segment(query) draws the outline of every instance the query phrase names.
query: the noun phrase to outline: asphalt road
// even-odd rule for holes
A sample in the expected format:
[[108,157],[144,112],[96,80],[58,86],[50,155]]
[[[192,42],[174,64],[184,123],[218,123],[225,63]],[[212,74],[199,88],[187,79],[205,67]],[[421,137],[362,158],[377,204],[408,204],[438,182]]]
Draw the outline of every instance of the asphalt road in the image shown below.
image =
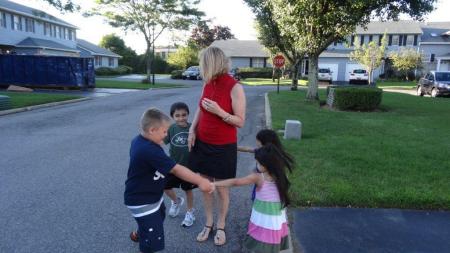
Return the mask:
[[[136,226],[129,212],[123,204],[123,192],[129,158],[128,154],[130,141],[138,132],[138,120],[143,111],[150,106],[155,106],[168,112],[171,104],[176,101],[185,101],[194,112],[200,92],[200,85],[195,85],[190,88],[152,90],[132,92],[92,99],[85,102],[29,111],[0,117],[0,155],[0,252],[138,252],[138,246],[129,240],[128,235]],[[166,252],[174,253],[179,252],[244,252],[241,246],[245,234],[250,211],[250,186],[231,189],[231,205],[226,229],[228,241],[224,247],[214,247],[212,236],[207,242],[200,244],[195,241],[196,234],[202,229],[204,217],[199,191],[195,189],[195,206],[198,210],[196,223],[190,228],[181,228],[180,224],[184,216],[185,206],[180,217],[166,219],[165,225],[166,235]],[[245,87],[248,102],[246,126],[239,131],[239,145],[254,145],[256,131],[264,126],[264,93],[274,87]],[[246,175],[254,166],[253,156],[247,154],[238,154],[238,176]]]

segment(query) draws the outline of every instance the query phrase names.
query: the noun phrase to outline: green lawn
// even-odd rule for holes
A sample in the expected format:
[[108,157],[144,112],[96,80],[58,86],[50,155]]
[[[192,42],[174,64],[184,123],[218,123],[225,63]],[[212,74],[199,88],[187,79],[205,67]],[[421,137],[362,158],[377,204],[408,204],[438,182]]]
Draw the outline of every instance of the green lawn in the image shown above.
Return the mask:
[[[273,80],[269,78],[245,78],[247,79],[243,79],[239,82],[242,84],[255,86],[262,85],[277,85],[277,81],[275,78],[275,82],[271,81]],[[290,86],[292,81],[291,79],[280,79],[280,85],[286,86]],[[307,81],[305,80],[300,80],[298,81],[299,85],[306,86]]]
[[51,94],[33,93],[11,92],[0,92],[0,95],[5,95],[11,97],[11,104],[12,108],[18,108],[30,106],[35,105],[50,103],[81,98],[80,96],[65,95],[59,94]]
[[[388,92],[383,94],[382,111],[365,113],[357,112],[342,112],[321,108],[316,104],[305,102],[305,91],[283,91],[279,94],[269,93],[274,129],[282,129],[286,119],[297,119],[302,122],[303,134],[301,141],[288,140],[284,142],[288,151],[296,157],[297,168],[290,178],[292,183],[291,194],[294,206],[336,206],[435,209],[450,209],[450,99],[446,98],[435,99]],[[324,98],[324,91],[319,95]]]
[[416,85],[417,85],[417,81],[377,81],[376,84],[378,87],[383,88],[387,88],[404,89],[415,89]]
[[140,82],[119,81],[111,80],[102,80],[96,79],[96,88],[105,88],[126,89],[139,89],[160,88],[174,88],[187,87],[183,85],[170,84],[164,83],[155,83],[155,85],[149,84],[144,84]]

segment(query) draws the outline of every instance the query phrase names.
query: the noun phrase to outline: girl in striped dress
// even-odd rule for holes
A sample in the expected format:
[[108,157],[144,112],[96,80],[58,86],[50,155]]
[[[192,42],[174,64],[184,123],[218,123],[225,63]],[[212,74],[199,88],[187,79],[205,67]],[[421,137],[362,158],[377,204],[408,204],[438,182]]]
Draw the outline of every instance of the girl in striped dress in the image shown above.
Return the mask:
[[253,184],[257,184],[255,201],[254,201],[246,238],[244,244],[250,251],[258,253],[272,253],[279,252],[288,248],[288,228],[285,207],[290,203],[288,195],[288,191],[290,184],[286,175],[286,167],[289,171],[292,166],[292,161],[288,160],[284,154],[274,144],[268,144],[254,151],[257,162],[257,166],[260,173],[254,173],[242,178],[237,178],[214,182],[216,186],[223,186],[227,187]]

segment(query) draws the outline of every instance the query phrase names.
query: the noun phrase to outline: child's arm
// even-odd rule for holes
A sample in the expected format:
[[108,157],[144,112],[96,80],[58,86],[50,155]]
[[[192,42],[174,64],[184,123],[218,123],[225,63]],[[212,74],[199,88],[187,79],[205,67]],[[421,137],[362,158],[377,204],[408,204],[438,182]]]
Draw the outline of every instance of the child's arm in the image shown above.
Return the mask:
[[238,146],[237,150],[241,152],[245,152],[254,153],[254,148],[252,147],[242,146]]
[[197,185],[202,191],[211,193],[215,190],[215,186],[207,179],[200,176],[200,175],[193,172],[187,168],[181,165],[177,164],[172,168],[171,173],[173,174],[177,177],[184,180]]
[[223,187],[242,186],[252,184],[256,184],[258,185],[261,178],[261,176],[256,173],[253,173],[245,177],[240,178],[236,178],[218,181],[215,181],[214,184],[217,187]]

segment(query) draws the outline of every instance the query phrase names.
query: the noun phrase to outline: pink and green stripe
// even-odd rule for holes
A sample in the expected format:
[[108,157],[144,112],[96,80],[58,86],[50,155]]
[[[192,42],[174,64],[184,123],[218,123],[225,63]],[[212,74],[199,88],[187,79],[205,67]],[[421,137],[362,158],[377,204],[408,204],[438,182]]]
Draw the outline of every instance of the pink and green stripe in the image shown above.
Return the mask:
[[282,211],[282,207],[280,202],[272,202],[264,201],[257,199],[256,198],[253,205],[253,209],[261,213],[268,215],[281,215]]

